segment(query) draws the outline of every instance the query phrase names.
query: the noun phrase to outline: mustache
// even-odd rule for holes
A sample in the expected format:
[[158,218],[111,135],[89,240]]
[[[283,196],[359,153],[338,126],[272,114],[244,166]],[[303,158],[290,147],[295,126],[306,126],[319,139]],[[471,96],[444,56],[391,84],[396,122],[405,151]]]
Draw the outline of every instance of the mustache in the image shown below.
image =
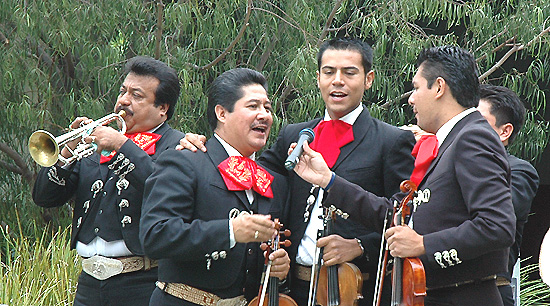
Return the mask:
[[124,110],[125,111],[127,115],[133,116],[134,113],[127,107],[125,106],[119,106],[115,109],[115,113],[117,113],[121,111],[122,110]]

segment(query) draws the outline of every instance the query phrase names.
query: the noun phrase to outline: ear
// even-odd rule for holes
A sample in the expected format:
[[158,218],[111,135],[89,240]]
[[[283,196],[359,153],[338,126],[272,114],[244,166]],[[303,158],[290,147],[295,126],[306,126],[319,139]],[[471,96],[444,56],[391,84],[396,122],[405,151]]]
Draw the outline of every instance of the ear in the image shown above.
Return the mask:
[[218,121],[224,123],[225,123],[226,119],[226,109],[222,106],[218,104],[218,105],[215,106],[215,113]]
[[508,141],[514,129],[513,125],[511,123],[507,123],[499,127],[498,128],[498,132],[500,140],[506,145],[508,144]]
[[320,89],[320,83],[319,85],[320,79],[320,75],[319,71],[316,71],[317,83],[318,88]]
[[365,80],[365,90],[368,90],[372,86],[375,76],[375,74],[374,70],[370,70],[366,75]]
[[432,86],[432,89],[436,91],[436,95],[435,98],[441,98],[445,94],[447,87],[445,79],[438,77],[434,82]]
[[159,111],[160,109],[160,114],[161,116],[165,116],[167,114],[167,110],[168,111],[170,106],[167,104],[163,104],[158,107]]

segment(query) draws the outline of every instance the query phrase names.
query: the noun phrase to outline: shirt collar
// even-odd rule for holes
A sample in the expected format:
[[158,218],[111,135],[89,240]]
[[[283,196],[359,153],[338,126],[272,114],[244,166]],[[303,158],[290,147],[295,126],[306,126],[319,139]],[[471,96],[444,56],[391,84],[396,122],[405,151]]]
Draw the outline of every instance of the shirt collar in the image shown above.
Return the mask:
[[[338,119],[351,125],[353,125],[363,110],[363,106],[361,102],[355,109],[344,116]],[[323,120],[326,121],[331,120],[327,110],[325,108],[325,114]]]
[[438,141],[438,146],[442,146],[441,145],[455,125],[462,119],[473,112],[477,110],[474,106],[471,108],[467,109],[456,115],[439,128],[440,129],[436,132],[436,136]]
[[[236,149],[229,144],[224,140],[216,133],[214,133],[214,137],[220,142],[225,150],[229,156],[242,156],[242,154]],[[255,160],[255,153],[254,153],[250,156],[247,157],[251,159],[254,160]]]
[[159,124],[159,125],[148,131],[146,132],[153,133],[161,127],[165,122],[164,120],[163,122]]

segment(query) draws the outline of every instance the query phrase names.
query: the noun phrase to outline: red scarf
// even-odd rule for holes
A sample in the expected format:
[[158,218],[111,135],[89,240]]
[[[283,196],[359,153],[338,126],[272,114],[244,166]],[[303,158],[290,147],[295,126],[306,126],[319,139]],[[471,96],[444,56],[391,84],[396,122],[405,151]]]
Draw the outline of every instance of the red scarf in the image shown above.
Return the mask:
[[218,165],[218,168],[226,185],[228,190],[235,191],[248,190],[252,189],[261,195],[269,198],[273,198],[273,193],[271,188],[271,184],[273,180],[273,176],[264,169],[256,164],[256,162],[246,157],[238,156],[230,156]]
[[423,179],[433,159],[437,156],[438,152],[438,141],[435,135],[424,135],[418,140],[413,149],[411,154],[415,157],[415,167],[412,174],[410,179],[418,186]]
[[[139,133],[125,134],[126,137],[130,139],[139,147],[143,150],[149,155],[154,155],[156,148],[156,143],[161,137],[161,135],[153,133],[145,132],[141,132]],[[116,151],[112,151],[108,156],[100,155],[100,163],[105,163],[111,160],[116,153]]]
[[311,148],[320,153],[323,157],[330,168],[332,168],[338,159],[340,152],[340,148],[353,141],[354,139],[352,125],[340,120],[323,120],[313,129],[316,136],[311,144]]

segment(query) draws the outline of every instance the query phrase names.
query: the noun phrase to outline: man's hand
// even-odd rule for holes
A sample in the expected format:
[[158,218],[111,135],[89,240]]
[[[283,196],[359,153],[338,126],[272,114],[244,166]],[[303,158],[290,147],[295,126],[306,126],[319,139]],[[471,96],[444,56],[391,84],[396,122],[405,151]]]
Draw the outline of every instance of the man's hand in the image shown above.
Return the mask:
[[[70,129],[73,130],[90,123],[94,121],[86,117],[77,117],[69,126]],[[81,140],[79,136],[78,138],[66,144],[73,151]],[[63,146],[61,153],[61,155],[65,157],[65,158],[69,158],[72,154],[64,147]]]
[[110,151],[114,150],[118,151],[122,146],[128,139],[127,137],[122,134],[118,131],[110,127],[104,126],[98,126],[93,132],[90,136],[86,138],[86,142],[94,142],[97,146],[97,152],[102,152],[103,150]]
[[[299,159],[299,162],[295,165],[294,171],[303,179],[310,183],[318,185],[324,188],[328,185],[332,177],[332,171],[330,170],[321,154],[311,149],[306,141],[303,146],[303,152]],[[289,154],[292,152],[296,145],[296,143],[292,143],[289,149]]]
[[206,136],[197,134],[190,133],[186,133],[184,138],[180,139],[180,144],[176,146],[176,150],[180,150],[187,149],[192,151],[193,152],[197,152],[198,148],[199,149],[204,152],[208,151],[207,150],[204,144],[206,143]]
[[421,255],[425,254],[425,249],[423,241],[423,236],[419,235],[412,229],[405,225],[403,226],[396,226],[392,227],[386,231],[385,237],[388,243],[388,247],[392,256],[397,257],[403,258],[410,257],[417,257]]
[[256,242],[267,241],[275,236],[277,232],[275,228],[275,223],[271,220],[271,216],[267,215],[251,214],[242,214],[231,220],[236,243],[237,242],[241,243]]
[[351,261],[357,257],[362,255],[362,250],[358,243],[356,239],[344,239],[343,237],[336,235],[332,235],[320,238],[317,243],[317,247],[324,247],[323,261],[325,265],[330,266],[340,264]]
[[[268,259],[272,261],[270,276],[277,277],[282,280],[287,276],[290,266],[290,259],[286,250],[282,249],[278,249],[277,251],[271,252]],[[265,252],[264,255],[265,257]]]

